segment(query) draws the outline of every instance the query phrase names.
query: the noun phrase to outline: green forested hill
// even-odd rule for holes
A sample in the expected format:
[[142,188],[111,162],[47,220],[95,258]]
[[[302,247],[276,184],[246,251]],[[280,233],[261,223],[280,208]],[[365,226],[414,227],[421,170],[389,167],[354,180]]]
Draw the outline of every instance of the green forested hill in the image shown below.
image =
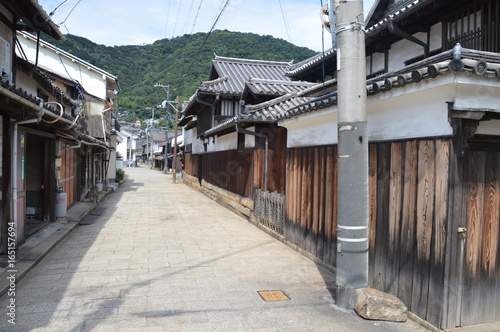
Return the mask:
[[[203,80],[207,80],[214,53],[220,56],[254,59],[297,62],[314,55],[315,51],[302,47],[298,47],[281,39],[249,33],[232,32],[225,30],[216,30],[206,38],[207,33],[200,33],[169,39],[163,39],[147,45],[117,46],[112,47],[97,44],[85,38],[72,35],[66,35],[66,41],[47,40],[56,46],[118,77],[121,88],[118,99],[118,106],[124,110],[128,110],[140,116],[140,110],[149,107],[154,107],[167,97],[164,89],[154,87],[156,83],[170,85],[171,100],[178,94],[181,102],[188,99]],[[150,112],[144,112],[144,116],[150,116]]]

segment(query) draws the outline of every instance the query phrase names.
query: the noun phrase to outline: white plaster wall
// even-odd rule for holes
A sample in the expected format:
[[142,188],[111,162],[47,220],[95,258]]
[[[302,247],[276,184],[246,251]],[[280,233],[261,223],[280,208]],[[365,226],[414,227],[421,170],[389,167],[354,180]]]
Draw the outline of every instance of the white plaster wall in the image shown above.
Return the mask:
[[203,141],[197,138],[197,129],[196,127],[186,132],[186,137],[190,135],[191,136],[192,146],[192,153],[195,154],[200,154],[205,153],[203,142]]
[[279,125],[287,128],[287,148],[323,145],[337,144],[337,117],[336,108],[330,109],[312,113],[286,120],[278,123]]
[[236,150],[237,148],[237,134],[238,133],[234,132],[229,134],[215,137],[215,144],[214,141],[214,137],[212,137],[208,138],[209,143],[207,147],[207,152],[216,152],[221,151]]
[[16,75],[16,79],[15,84],[18,86],[22,87],[26,92],[35,96],[37,95],[37,86],[36,81],[35,81],[24,72],[25,71],[18,70]]
[[383,53],[374,53],[372,56],[372,69],[371,73],[372,73],[384,70],[385,68],[385,54]]
[[438,23],[431,27],[429,40],[429,50],[432,51],[439,49],[442,47],[442,23]]
[[[255,143],[256,139],[255,136],[249,135],[245,135],[245,144],[244,142],[245,149],[250,148],[255,148]],[[255,127],[249,127],[245,129],[249,131],[255,132]]]
[[[76,80],[81,83],[87,92],[94,96],[105,100],[107,95],[106,76],[102,73],[96,71],[89,66],[72,58],[70,58],[52,48],[50,48],[44,45],[40,45],[40,49],[38,62],[40,67],[70,80]],[[28,36],[21,34],[18,38],[23,50],[30,62],[34,63],[36,59],[36,41]]]
[[457,76],[456,83],[457,81],[457,97],[454,106],[458,108],[472,108],[500,109],[500,104],[499,100],[500,92],[500,80],[491,79],[487,80],[477,75]]
[[368,124],[369,138],[370,142],[377,141],[407,139],[423,137],[448,136],[452,134],[452,129],[448,120],[448,107],[445,101],[454,99],[454,90],[452,85],[447,85],[428,90],[421,90],[405,95],[396,96],[389,99],[385,99],[373,100],[368,102]]
[[481,121],[479,124],[476,134],[483,135],[487,135],[500,136],[500,120],[493,120],[489,121]]
[[[418,84],[410,84],[404,88],[400,88],[368,97],[367,103],[369,142],[409,139],[423,137],[444,137],[452,135],[452,129],[448,120],[448,106],[446,102],[455,102],[455,106],[461,99],[470,100],[470,96],[476,88],[482,91],[482,88],[472,84],[471,80],[478,84],[487,82],[500,85],[496,80],[488,79],[478,80],[462,73],[461,75],[449,75],[430,80],[425,80]],[[335,144],[337,144],[337,107],[330,109],[306,114],[278,122],[280,126],[286,127],[288,131],[287,148]],[[485,105],[495,105],[498,110],[500,106],[500,89],[495,90],[491,86],[486,90],[491,92],[484,98],[479,99]],[[497,122],[481,122],[480,129],[480,134],[500,135],[500,129]],[[469,83],[465,84],[466,79]]]
[[[403,39],[393,44],[389,52],[389,66],[388,71],[390,72],[399,70],[405,67],[404,62],[419,55],[423,55],[423,47],[417,44],[407,40]],[[427,43],[427,33],[418,33],[413,36],[426,43]]]
[[190,130],[186,131],[183,127],[183,133],[184,141],[185,145],[192,144],[193,142],[192,134],[192,130]]

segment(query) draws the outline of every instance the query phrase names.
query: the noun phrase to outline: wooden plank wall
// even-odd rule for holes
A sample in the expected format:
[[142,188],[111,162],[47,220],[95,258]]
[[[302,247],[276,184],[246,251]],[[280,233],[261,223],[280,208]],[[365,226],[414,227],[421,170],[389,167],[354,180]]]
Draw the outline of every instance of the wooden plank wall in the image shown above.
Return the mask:
[[[411,140],[407,141],[370,144],[370,285],[376,288],[400,297],[414,313],[434,324],[439,325],[444,286],[444,269],[446,244],[448,184],[449,178],[449,157],[450,142],[446,140]],[[335,196],[337,191],[337,150],[336,146],[289,149],[287,153],[287,218],[284,235],[291,242],[331,265],[335,265],[335,255],[337,208]]]
[[188,153],[184,155],[185,161],[184,160],[185,167],[185,172],[190,175],[199,178],[199,161],[200,155]]
[[[252,197],[254,188],[264,189],[265,169],[264,165],[266,160],[265,147],[265,143],[263,139],[258,138],[256,141],[256,147],[240,150],[221,151],[196,155],[190,154],[186,154],[185,159],[185,169],[188,174],[201,178],[209,183],[244,197]],[[257,132],[265,134],[268,138],[269,142],[268,157],[268,182],[267,191],[282,194],[285,192],[286,166],[286,129],[278,127],[261,125],[257,127]]]
[[255,186],[254,179],[254,149],[247,149],[241,152],[236,150],[224,151],[217,152],[200,155],[202,166],[201,175],[204,180],[213,185],[232,192],[244,197],[251,197]]
[[337,188],[337,146],[327,146],[325,147],[297,148],[287,150],[286,222],[284,229],[284,235],[287,240],[314,255],[330,265],[335,265],[336,253],[336,237],[337,205],[335,195]]
[[76,177],[75,158],[75,153],[73,149],[67,149],[62,151],[61,155],[62,163],[60,169],[59,185],[64,186],[64,190],[67,195],[67,207],[74,203],[75,199],[75,181]]
[[464,262],[464,276],[462,300],[461,321],[462,326],[473,325],[483,323],[500,321],[500,210],[500,152],[486,151],[469,151],[466,158],[467,163],[465,167],[466,179],[466,211],[463,222],[467,229],[467,238]]

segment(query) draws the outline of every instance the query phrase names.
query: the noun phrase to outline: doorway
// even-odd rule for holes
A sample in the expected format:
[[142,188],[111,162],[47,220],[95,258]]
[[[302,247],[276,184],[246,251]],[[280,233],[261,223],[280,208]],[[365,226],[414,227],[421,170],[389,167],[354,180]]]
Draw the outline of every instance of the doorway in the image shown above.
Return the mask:
[[28,237],[47,225],[50,220],[50,173],[50,145],[51,139],[31,133],[27,132],[26,137],[25,186],[26,207],[25,211],[26,238]]

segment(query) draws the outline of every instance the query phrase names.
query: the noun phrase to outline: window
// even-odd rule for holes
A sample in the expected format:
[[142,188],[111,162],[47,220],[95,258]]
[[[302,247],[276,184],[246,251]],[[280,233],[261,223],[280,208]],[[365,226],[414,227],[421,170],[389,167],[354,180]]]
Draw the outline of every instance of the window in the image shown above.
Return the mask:
[[220,109],[218,109],[218,115],[229,117],[231,117],[235,116],[238,112],[237,112],[239,105],[239,101],[235,100],[222,100],[220,104]]
[[472,5],[452,14],[443,21],[444,49],[450,49],[454,47],[456,43],[460,43],[462,47],[484,51],[495,52],[500,52],[500,5],[497,0],[486,0]]

